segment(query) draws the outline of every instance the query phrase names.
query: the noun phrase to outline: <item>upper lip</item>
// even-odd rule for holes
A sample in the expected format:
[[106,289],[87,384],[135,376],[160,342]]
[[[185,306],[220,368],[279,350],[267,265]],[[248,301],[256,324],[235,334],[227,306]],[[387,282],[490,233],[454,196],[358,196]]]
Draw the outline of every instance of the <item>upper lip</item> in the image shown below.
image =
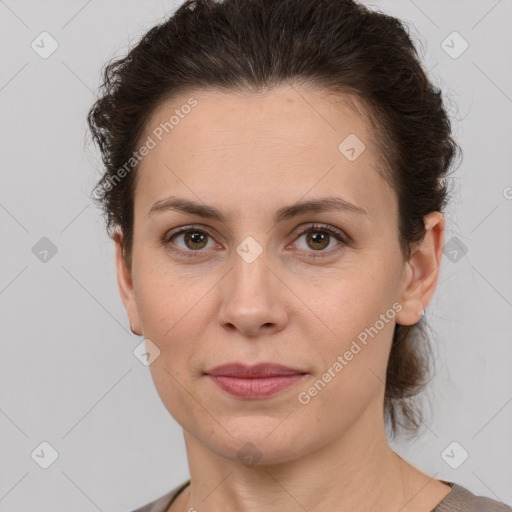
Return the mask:
[[242,363],[228,363],[216,367],[206,372],[206,374],[214,376],[223,376],[243,378],[262,378],[267,377],[303,374],[306,373],[300,370],[273,363],[261,363],[254,365],[246,365]]

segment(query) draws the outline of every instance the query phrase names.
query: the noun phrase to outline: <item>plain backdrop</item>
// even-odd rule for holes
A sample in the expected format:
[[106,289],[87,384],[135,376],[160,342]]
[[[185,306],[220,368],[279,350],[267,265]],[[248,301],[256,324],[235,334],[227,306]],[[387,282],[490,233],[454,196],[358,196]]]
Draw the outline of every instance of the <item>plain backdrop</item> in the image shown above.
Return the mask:
[[[171,418],[158,397],[148,370],[132,353],[142,339],[131,334],[116,284],[113,245],[105,233],[102,219],[89,196],[101,169],[99,155],[87,135],[86,115],[100,81],[100,69],[107,60],[125,53],[129,45],[181,3],[161,0],[78,0],[56,1],[0,0],[0,173],[0,241],[0,512],[80,512],[125,512],[159,497],[189,477],[181,428]],[[447,230],[439,286],[425,314],[436,334],[433,344],[436,355],[435,377],[427,394],[430,413],[418,439],[393,441],[394,449],[426,473],[464,485],[473,492],[512,504],[512,142],[511,2],[507,0],[449,1],[396,0],[370,3],[407,22],[431,77],[443,89],[464,158],[453,178],[456,197],[447,214]],[[47,469],[40,466],[58,456]]]

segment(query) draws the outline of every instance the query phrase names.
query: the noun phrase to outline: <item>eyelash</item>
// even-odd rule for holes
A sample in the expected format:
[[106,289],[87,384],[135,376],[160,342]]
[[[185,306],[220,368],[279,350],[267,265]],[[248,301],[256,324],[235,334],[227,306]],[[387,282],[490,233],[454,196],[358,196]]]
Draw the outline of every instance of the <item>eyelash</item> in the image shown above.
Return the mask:
[[[314,224],[304,229],[297,235],[297,239],[310,232],[326,232],[331,235],[343,245],[350,245],[351,239],[342,232],[328,225],[318,224]],[[186,227],[181,228],[177,231],[166,234],[162,240],[162,244],[168,247],[172,239],[182,234],[189,232],[202,233],[214,238],[212,232],[204,227],[191,225]],[[171,248],[172,251],[186,257],[193,258],[202,257],[205,250],[191,250],[185,251],[181,249]],[[322,258],[327,256],[338,249],[333,248],[329,250],[312,251],[306,251],[313,253],[310,257],[313,258]]]

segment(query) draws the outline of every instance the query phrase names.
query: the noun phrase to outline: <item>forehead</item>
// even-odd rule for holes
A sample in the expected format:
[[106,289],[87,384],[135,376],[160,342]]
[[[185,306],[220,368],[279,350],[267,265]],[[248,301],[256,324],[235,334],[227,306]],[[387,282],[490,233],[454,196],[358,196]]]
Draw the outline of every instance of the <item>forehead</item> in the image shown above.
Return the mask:
[[346,199],[364,207],[392,198],[393,192],[379,174],[380,161],[377,138],[365,110],[354,97],[328,96],[325,91],[285,86],[260,94],[245,94],[212,90],[199,90],[163,102],[151,115],[142,138],[151,137],[155,145],[140,163],[135,206],[147,211],[154,202],[179,191],[190,197],[209,198],[222,204],[245,204],[253,198],[275,198],[277,202],[297,200],[307,194],[314,195],[337,192]]

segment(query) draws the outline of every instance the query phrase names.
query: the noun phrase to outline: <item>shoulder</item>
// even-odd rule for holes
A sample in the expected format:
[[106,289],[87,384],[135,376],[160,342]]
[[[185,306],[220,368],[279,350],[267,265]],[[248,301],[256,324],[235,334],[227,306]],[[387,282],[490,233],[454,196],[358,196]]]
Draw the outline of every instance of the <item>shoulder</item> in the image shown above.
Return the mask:
[[449,482],[452,487],[452,489],[439,505],[435,508],[433,512],[512,512],[512,507],[490,498],[476,495],[464,487],[455,483]]
[[[476,495],[464,487],[452,482],[447,482],[453,487],[450,492],[434,510],[433,512],[512,512],[512,507],[490,498]],[[187,481],[155,500],[131,512],[165,512],[175,498],[191,481]]]
[[187,481],[180,485],[176,487],[167,493],[161,496],[157,499],[143,506],[131,512],[166,512],[169,507],[171,503],[176,497],[190,482],[190,480]]

